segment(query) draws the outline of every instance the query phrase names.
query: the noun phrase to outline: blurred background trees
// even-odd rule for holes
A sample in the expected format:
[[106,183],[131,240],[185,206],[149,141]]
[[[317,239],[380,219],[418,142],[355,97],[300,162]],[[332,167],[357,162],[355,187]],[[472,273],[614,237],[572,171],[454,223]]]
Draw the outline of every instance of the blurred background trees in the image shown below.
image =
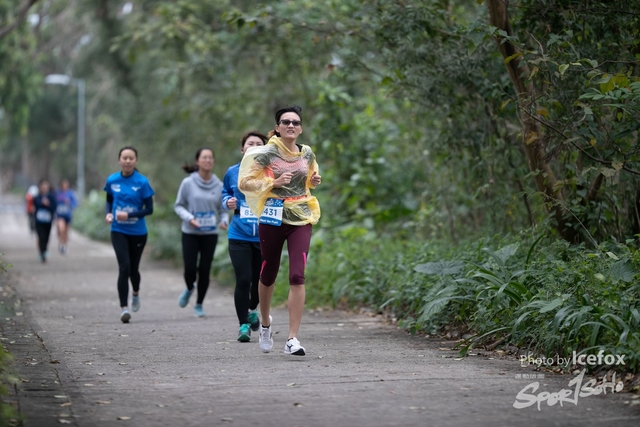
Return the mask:
[[326,177],[325,225],[338,225],[352,222],[453,238],[488,230],[504,233],[550,220],[557,235],[574,242],[599,240],[612,236],[620,240],[639,231],[637,145],[638,122],[637,17],[631,4],[616,8],[601,2],[529,0],[510,3],[466,1],[219,1],[150,1],[83,0],[22,2],[0,1],[0,28],[13,27],[0,38],[1,162],[4,188],[21,188],[41,177],[75,179],[77,100],[74,86],[44,85],[44,76],[51,73],[66,74],[87,80],[86,187],[100,190],[106,175],[116,168],[117,149],[130,143],[140,149],[140,167],[154,181],[160,202],[170,203],[181,178],[180,163],[190,160],[198,147],[209,144],[216,150],[219,175],[239,158],[238,138],[249,129],[269,130],[276,107],[294,102],[305,107],[305,141],[317,149]]

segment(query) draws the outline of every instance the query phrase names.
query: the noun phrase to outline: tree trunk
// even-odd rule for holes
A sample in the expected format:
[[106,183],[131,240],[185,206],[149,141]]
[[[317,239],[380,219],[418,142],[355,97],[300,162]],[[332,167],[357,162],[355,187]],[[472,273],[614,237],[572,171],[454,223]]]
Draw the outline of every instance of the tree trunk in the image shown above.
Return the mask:
[[[531,81],[527,82],[526,78],[530,73],[529,66],[521,61],[521,56],[515,55],[520,52],[515,46],[502,38],[497,36],[496,41],[500,52],[505,61],[506,67],[517,94],[520,120],[522,127],[522,142],[531,172],[537,172],[534,176],[537,189],[544,195],[546,209],[553,214],[556,221],[556,227],[564,239],[572,240],[576,233],[565,225],[567,220],[562,194],[557,188],[557,180],[549,164],[545,159],[545,144],[543,138],[541,125],[534,117],[536,113],[535,108],[536,90]],[[507,8],[508,3],[504,0],[486,0],[487,7],[489,12],[489,23],[504,32],[511,37],[513,33],[510,23]]]

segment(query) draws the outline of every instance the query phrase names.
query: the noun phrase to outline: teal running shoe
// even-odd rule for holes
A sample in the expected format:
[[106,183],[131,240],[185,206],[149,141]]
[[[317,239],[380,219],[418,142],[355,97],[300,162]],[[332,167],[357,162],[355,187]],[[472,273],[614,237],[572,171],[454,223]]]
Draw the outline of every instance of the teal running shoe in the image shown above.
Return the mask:
[[178,301],[180,307],[186,307],[191,296],[193,291],[185,288],[185,289],[181,294]]
[[194,313],[196,317],[205,317],[205,312],[203,311],[202,304],[196,304],[194,308]]
[[258,331],[260,324],[257,310],[250,310],[249,312],[248,319],[250,324],[251,330],[256,331]]
[[250,324],[241,324],[239,328],[239,332],[237,340],[241,342],[249,342],[251,338],[251,331]]

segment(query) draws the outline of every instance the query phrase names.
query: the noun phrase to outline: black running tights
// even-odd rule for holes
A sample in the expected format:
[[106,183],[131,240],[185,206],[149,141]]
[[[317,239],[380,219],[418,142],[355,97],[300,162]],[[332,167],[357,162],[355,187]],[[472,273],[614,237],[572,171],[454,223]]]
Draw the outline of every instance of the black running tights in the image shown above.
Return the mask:
[[231,239],[229,241],[229,253],[236,277],[236,283],[234,295],[235,306],[238,318],[240,324],[248,323],[248,309],[255,310],[259,303],[258,290],[258,284],[262,262],[261,250],[259,242],[253,242]]
[[47,249],[49,241],[52,224],[51,222],[46,223],[40,222],[35,222],[35,227],[37,234],[40,253],[43,257]]
[[128,301],[129,279],[130,279],[134,294],[139,291],[141,278],[139,271],[139,266],[143,251],[147,241],[147,235],[130,235],[117,232],[111,232],[111,239],[116,255],[119,268],[119,272],[117,285],[120,302],[120,307],[128,307]]
[[[218,238],[218,234],[199,235],[183,233],[182,234],[182,241],[184,268],[184,277],[186,285],[189,290],[193,290],[193,284],[197,281],[197,304],[202,304],[209,286],[211,266]],[[198,265],[198,254],[200,254],[200,259]]]

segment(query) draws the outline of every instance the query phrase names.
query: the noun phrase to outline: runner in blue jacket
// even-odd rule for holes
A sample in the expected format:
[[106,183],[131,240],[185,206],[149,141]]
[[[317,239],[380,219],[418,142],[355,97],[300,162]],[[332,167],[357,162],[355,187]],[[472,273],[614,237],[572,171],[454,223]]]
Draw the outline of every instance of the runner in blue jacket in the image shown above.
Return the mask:
[[104,189],[106,193],[106,212],[105,221],[111,225],[111,239],[117,259],[119,270],[117,285],[121,309],[120,320],[124,323],[128,323],[131,317],[128,308],[128,301],[129,279],[132,286],[131,310],[136,313],[140,307],[139,293],[141,278],[139,271],[139,266],[143,251],[147,241],[147,230],[145,216],[153,214],[153,198],[154,192],[147,178],[136,170],[138,155],[136,148],[130,147],[125,147],[120,150],[118,157],[121,171],[108,176]]
[[[243,342],[250,342],[251,330],[257,331],[259,327],[259,320],[256,308],[259,302],[258,291],[258,283],[262,262],[258,229],[258,221],[247,205],[243,193],[238,190],[238,175],[240,163],[229,168],[223,179],[224,185],[222,193],[223,204],[227,209],[235,211],[228,231],[229,253],[234,268],[236,279],[234,295],[235,306],[240,326],[237,340]],[[249,147],[266,145],[267,137],[258,131],[250,131],[241,138],[241,151],[243,155]]]

